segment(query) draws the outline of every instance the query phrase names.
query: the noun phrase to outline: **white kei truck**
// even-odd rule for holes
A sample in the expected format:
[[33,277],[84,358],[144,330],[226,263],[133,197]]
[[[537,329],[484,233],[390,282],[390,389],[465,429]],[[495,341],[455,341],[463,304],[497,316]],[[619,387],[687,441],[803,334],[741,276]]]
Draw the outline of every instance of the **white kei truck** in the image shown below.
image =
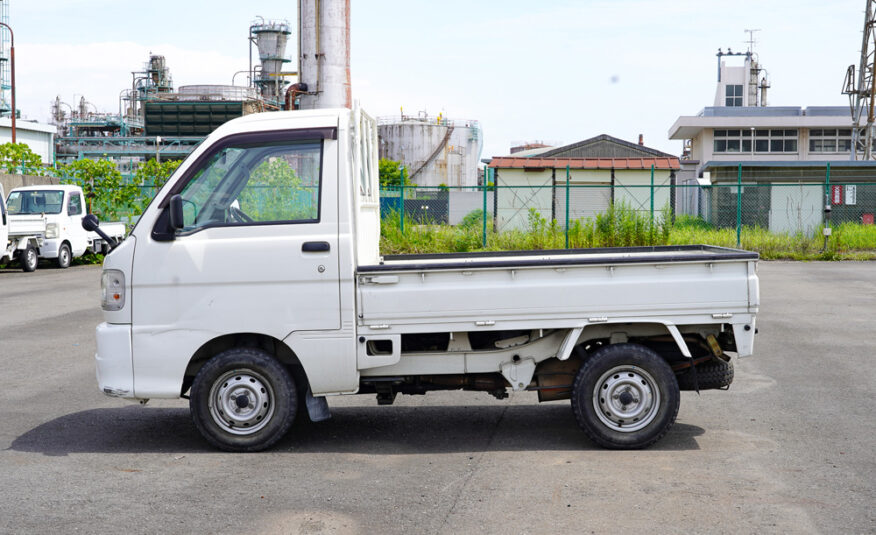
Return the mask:
[[[85,230],[82,225],[86,206],[82,189],[75,185],[36,185],[15,188],[10,191],[6,203],[10,223],[13,227],[31,224],[36,220],[42,220],[43,230],[41,243],[34,248],[38,258],[51,259],[60,268],[70,267],[73,258],[81,256],[87,252],[101,253],[109,250],[110,244],[102,237],[95,233]],[[116,241],[121,241],[125,234],[125,224],[121,222],[103,224],[102,231]]]
[[39,216],[35,216],[15,218],[11,218],[5,202],[5,197],[2,186],[0,186],[0,266],[15,262],[17,262],[25,272],[31,272],[36,270],[38,266],[38,250],[44,244],[46,228],[45,220]]
[[[104,322],[97,327],[97,379],[102,393],[145,403],[149,398],[187,398],[196,428],[211,445],[227,451],[258,451],[270,447],[288,431],[300,410],[316,422],[331,417],[326,397],[351,394],[376,394],[377,404],[391,404],[397,394],[422,394],[434,390],[482,390],[502,400],[509,392],[536,391],[540,401],[569,399],[578,424],[596,445],[617,449],[646,448],[665,435],[677,417],[681,391],[725,388],[732,379],[732,358],[752,355],[759,296],[756,253],[708,246],[680,246],[427,255],[381,257],[376,122],[356,108],[254,114],[233,120],[216,129],[181,165],[146,210],[129,236],[104,259],[101,287]],[[90,215],[86,223],[93,229],[98,221]]]

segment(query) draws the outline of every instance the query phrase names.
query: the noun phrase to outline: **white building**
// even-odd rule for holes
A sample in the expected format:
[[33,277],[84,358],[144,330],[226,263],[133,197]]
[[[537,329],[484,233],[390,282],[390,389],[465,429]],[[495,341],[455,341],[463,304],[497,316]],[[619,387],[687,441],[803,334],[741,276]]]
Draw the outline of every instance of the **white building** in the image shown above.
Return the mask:
[[564,223],[568,214],[568,220],[595,218],[598,214],[606,212],[612,203],[621,203],[643,214],[650,213],[652,205],[656,213],[673,204],[673,186],[679,165],[678,157],[644,146],[642,139],[636,144],[604,134],[575,143],[559,147],[545,147],[492,158],[489,165],[497,187],[493,204],[488,211],[495,213],[496,230],[525,229],[529,226],[529,213],[532,208],[545,220]]
[[[876,162],[851,160],[852,120],[849,108],[842,106],[767,106],[766,94],[769,84],[761,67],[750,53],[740,54],[744,57],[742,66],[728,66],[719,51],[719,74],[713,106],[704,108],[696,115],[679,117],[669,130],[669,138],[684,140],[684,153],[678,178],[680,184],[695,184],[698,177],[701,184],[735,184],[741,175],[743,183],[758,186],[744,189],[742,200],[744,225],[768,227],[773,231],[810,233],[823,222],[825,191],[829,168],[830,183],[842,188],[850,184],[849,194],[835,193],[832,221],[871,221],[876,208],[876,187],[866,183],[876,183]],[[703,193],[693,189],[681,190],[678,204],[720,226],[736,225],[736,188],[716,187]]]
[[[56,131],[56,126],[26,120],[16,119],[16,142],[28,144],[31,150],[40,156],[44,164],[53,164],[55,159],[54,142]],[[10,117],[0,117],[0,144],[6,143],[12,141],[12,122]]]

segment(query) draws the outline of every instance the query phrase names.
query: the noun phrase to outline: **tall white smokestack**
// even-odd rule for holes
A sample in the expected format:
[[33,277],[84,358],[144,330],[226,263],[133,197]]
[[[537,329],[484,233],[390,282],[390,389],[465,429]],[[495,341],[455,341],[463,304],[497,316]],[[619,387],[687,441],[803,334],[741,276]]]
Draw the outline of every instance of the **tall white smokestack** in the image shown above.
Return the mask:
[[350,0],[300,0],[299,24],[300,28],[299,67],[299,81],[307,85],[306,93],[300,96],[300,109],[315,109],[319,108],[352,107],[350,72]]

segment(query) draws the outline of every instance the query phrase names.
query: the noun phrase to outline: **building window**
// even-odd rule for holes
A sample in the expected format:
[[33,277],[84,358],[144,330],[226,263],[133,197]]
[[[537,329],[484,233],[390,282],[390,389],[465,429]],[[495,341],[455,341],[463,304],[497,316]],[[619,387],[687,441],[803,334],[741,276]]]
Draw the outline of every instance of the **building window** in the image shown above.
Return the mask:
[[797,129],[763,129],[756,130],[750,129],[714,129],[714,153],[796,153],[798,133]]
[[813,153],[848,153],[851,149],[851,129],[810,129],[809,134],[809,151]]
[[794,129],[759,129],[754,131],[755,137],[755,153],[797,153],[798,130]]
[[741,107],[743,103],[742,93],[743,89],[743,85],[725,85],[725,105],[729,107]]

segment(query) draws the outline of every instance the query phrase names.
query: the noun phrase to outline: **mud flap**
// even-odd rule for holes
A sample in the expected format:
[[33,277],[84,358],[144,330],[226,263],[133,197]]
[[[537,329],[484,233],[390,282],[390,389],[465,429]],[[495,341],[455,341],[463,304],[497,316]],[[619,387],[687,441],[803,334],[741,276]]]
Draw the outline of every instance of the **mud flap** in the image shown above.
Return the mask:
[[305,394],[305,403],[309,417],[312,422],[319,422],[327,420],[331,418],[331,413],[325,397],[324,396],[314,397],[311,392],[310,388],[308,388]]

